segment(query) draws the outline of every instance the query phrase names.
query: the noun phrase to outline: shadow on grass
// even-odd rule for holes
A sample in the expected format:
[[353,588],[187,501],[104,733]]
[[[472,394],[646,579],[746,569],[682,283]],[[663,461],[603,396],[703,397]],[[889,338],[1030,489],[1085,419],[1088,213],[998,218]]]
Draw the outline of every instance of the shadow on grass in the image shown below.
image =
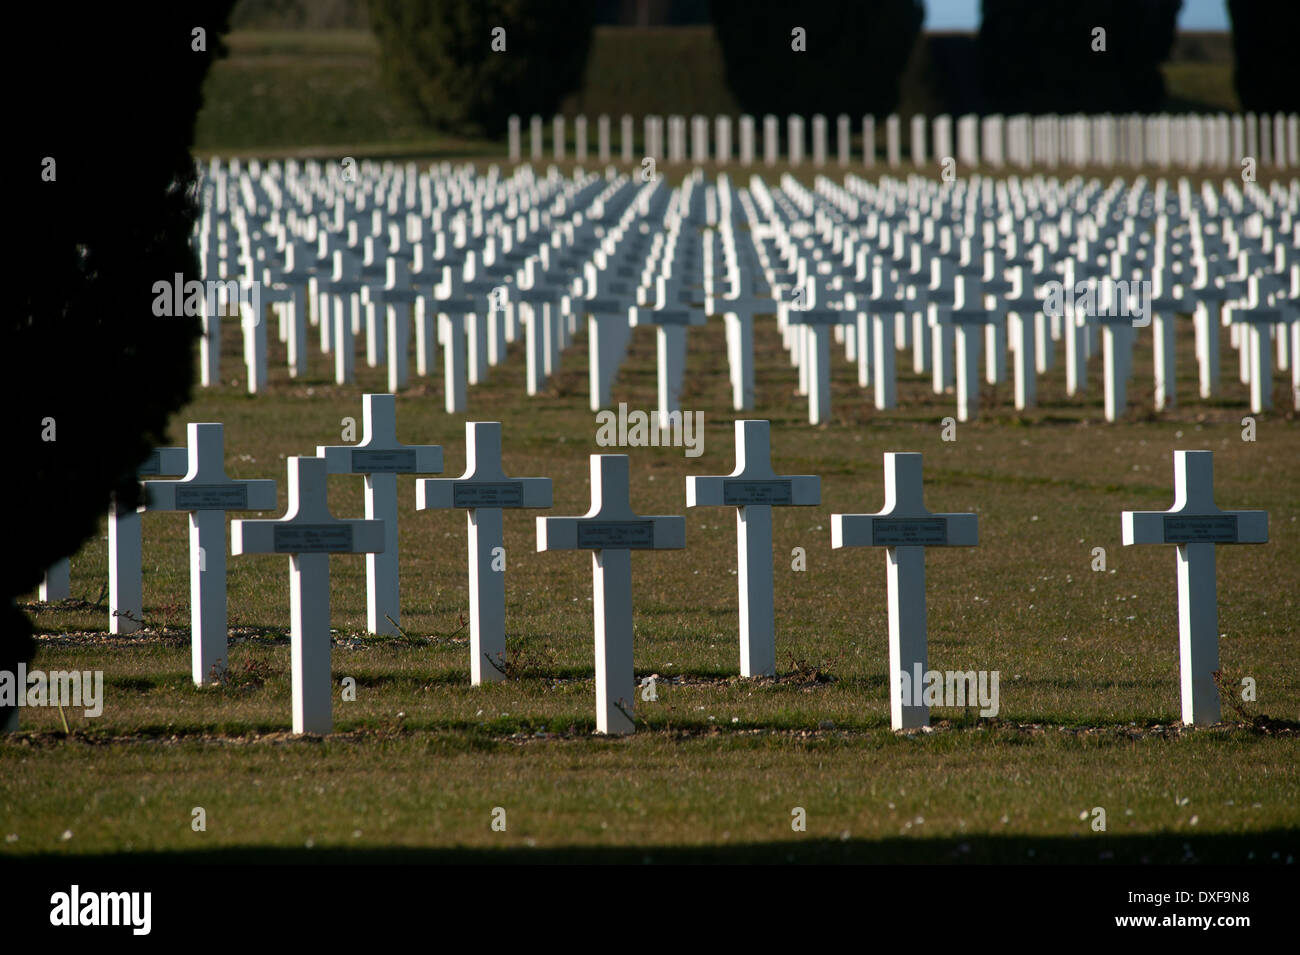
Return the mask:
[[797,838],[780,841],[699,846],[593,846],[474,848],[291,848],[246,846],[201,850],[88,854],[46,853],[20,857],[27,862],[141,864],[540,864],[860,863],[877,864],[1015,864],[1042,865],[1075,864],[1283,864],[1300,849],[1300,831],[1268,828],[1257,832],[1198,835],[1171,833],[1125,836],[1091,832],[1070,837],[980,836],[934,839],[899,837],[880,839]]

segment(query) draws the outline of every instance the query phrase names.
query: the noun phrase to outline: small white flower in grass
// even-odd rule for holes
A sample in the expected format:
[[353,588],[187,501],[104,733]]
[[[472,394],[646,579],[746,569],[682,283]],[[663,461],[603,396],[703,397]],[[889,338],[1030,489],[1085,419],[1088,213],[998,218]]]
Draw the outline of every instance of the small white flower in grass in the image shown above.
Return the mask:
[[1083,821],[1088,819],[1089,814],[1087,810],[1085,810],[1080,812],[1079,817],[1080,820]]
[[351,834],[352,838],[356,839],[361,837],[362,833],[361,829],[354,829]]
[[1198,816],[1194,815],[1189,820],[1190,825],[1195,826],[1198,824],[1199,820]]
[[309,838],[305,843],[305,848],[310,849],[314,848],[314,840]]
[[70,829],[65,829],[60,837],[61,841],[70,841],[73,837],[73,833]]
[[18,834],[14,833],[8,833],[5,838],[6,843],[12,843],[17,842],[19,838]]

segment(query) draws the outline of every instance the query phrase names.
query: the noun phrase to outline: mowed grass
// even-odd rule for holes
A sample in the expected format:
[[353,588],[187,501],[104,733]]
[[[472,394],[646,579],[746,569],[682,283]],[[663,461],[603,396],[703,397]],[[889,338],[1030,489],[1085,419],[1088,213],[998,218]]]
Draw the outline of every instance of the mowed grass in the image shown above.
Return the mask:
[[[941,420],[955,409],[899,352],[899,410],[876,413],[838,347],[833,368],[833,422],[812,428],[772,317],[756,323],[757,417],[770,420],[776,471],[822,476],[822,506],[773,509],[778,679],[738,679],[735,519],[729,508],[685,509],[684,477],[733,469],[732,424],[721,321],[691,331],[683,407],[705,412],[703,455],[687,458],[681,448],[599,448],[587,399],[585,339],[580,336],[545,396],[526,398],[521,345],[471,393],[469,415],[443,413],[441,371],[397,398],[400,439],[444,446],[446,476],[464,470],[464,420],[503,421],[506,472],[554,479],[553,510],[506,513],[508,680],[470,687],[464,515],[414,511],[414,478],[400,477],[403,638],[367,637],[364,558],[331,559],[336,734],[323,740],[290,738],[288,560],[282,556],[229,556],[230,682],[200,690],[189,682],[187,523],[183,514],[145,514],[145,633],[107,637],[105,532],[72,558],[73,601],[53,608],[30,603],[41,634],[35,667],[104,670],[107,702],[98,720],[50,708],[23,710],[23,732],[0,743],[0,852],[13,856],[194,852],[209,858],[507,858],[1235,861],[1284,859],[1295,851],[1300,784],[1294,724],[1247,724],[1247,717],[1299,718],[1300,427],[1286,409],[1257,416],[1257,441],[1241,440],[1248,399],[1224,332],[1221,397],[1197,398],[1190,319],[1179,319],[1177,406],[1152,412],[1150,332],[1141,334],[1125,421],[1102,421],[1099,356],[1093,356],[1087,393],[1067,398],[1060,361],[1039,383],[1039,408],[1016,414],[1010,384],[982,388],[980,417],[943,441]],[[989,721],[967,709],[935,708],[933,733],[896,735],[888,728],[886,558],[878,549],[830,550],[831,513],[877,511],[883,503],[882,452],[923,451],[929,508],[979,513],[979,547],[930,550],[927,558],[930,667],[1000,671],[1000,713]],[[633,556],[636,676],[657,676],[657,701],[636,700],[637,735],[616,741],[595,737],[590,556],[584,553],[535,553],[534,517],[587,511],[589,453],[630,453],[633,508],[644,514],[686,514],[687,550]],[[1258,701],[1223,706],[1229,726],[1180,732],[1175,549],[1120,546],[1120,511],[1172,505],[1174,449],[1213,449],[1219,506],[1269,511],[1269,544],[1218,548],[1219,625],[1224,682],[1256,681]],[[173,421],[172,443],[184,443],[186,421],[224,421],[228,475],[277,479],[282,514],[286,457],[340,442],[345,417],[361,422],[361,393],[386,391],[383,368],[368,368],[359,343],[357,385],[339,388],[314,344],[308,376],[291,381],[273,333],[269,392],[245,395],[237,327],[227,323],[221,387],[203,392]],[[646,411],[655,406],[654,332],[637,329],[614,398]],[[362,479],[330,478],[331,509],[339,517],[362,516]],[[1288,379],[1277,375],[1275,405],[1291,408]],[[191,831],[192,808],[207,810],[207,832]],[[1107,810],[1107,833],[1089,827],[1095,806]],[[807,832],[791,831],[793,808],[807,810]],[[356,701],[340,700],[342,678],[356,679]],[[490,828],[493,807],[507,810],[506,832]],[[792,570],[793,548],[805,549],[806,571]]]

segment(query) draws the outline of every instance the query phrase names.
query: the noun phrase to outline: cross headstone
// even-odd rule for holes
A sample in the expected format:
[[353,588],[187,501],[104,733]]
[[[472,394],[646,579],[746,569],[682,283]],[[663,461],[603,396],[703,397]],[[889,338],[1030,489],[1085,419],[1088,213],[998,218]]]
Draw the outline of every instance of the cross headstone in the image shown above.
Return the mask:
[[832,327],[850,324],[857,328],[857,312],[830,308],[823,304],[819,304],[817,282],[809,282],[799,308],[792,304],[786,314],[786,322],[796,327],[796,333],[803,336],[804,362],[809,403],[809,421],[813,424],[821,424],[830,414],[831,377],[830,358],[830,332]]
[[500,422],[466,422],[466,472],[459,478],[423,479],[416,483],[416,510],[462,508],[467,510],[469,564],[471,679],[473,685],[505,679],[505,561],[502,508],[549,508],[552,500],[552,481],[545,477],[510,478],[502,471]]
[[38,593],[38,599],[43,602],[55,602],[67,599],[70,595],[70,558],[63,558],[53,563],[45,572]]
[[820,503],[820,478],[812,475],[776,475],[770,461],[770,422],[763,420],[739,420],[735,421],[736,469],[728,476],[687,476],[687,506],[732,506],[736,507],[739,596],[740,672],[743,677],[775,675],[773,548],[772,544],[772,506],[812,506]]
[[1122,541],[1125,546],[1139,544],[1177,544],[1181,704],[1182,720],[1185,724],[1213,724],[1220,720],[1220,702],[1213,675],[1219,669],[1215,545],[1265,543],[1268,539],[1268,516],[1266,511],[1222,511],[1215,505],[1213,491],[1213,451],[1174,451],[1175,503],[1168,511],[1125,511],[1122,515]]
[[219,680],[228,666],[227,641],[225,511],[232,510],[266,511],[276,508],[275,480],[231,480],[225,474],[223,425],[219,423],[191,423],[187,425],[188,470],[180,480],[145,481],[146,511],[187,511],[189,515],[192,651],[192,678],[197,685]]
[[592,549],[597,733],[622,734],[634,732],[634,694],[631,550],[683,549],[685,545],[685,518],[680,516],[639,516],[630,508],[629,460],[627,455],[590,455],[591,509],[582,517],[537,517],[537,551]]
[[630,327],[645,325],[657,326],[657,386],[659,421],[661,429],[667,430],[670,426],[670,414],[679,411],[679,396],[685,370],[687,331],[690,326],[705,324],[706,318],[703,311],[690,307],[676,307],[668,290],[673,286],[662,275],[657,278],[657,302],[654,308],[629,306],[628,323]]
[[625,353],[630,335],[628,320],[628,307],[616,298],[579,299],[575,304],[577,311],[588,315],[589,384],[591,411],[598,411],[608,406],[612,399],[612,386]]
[[1244,366],[1249,369],[1251,411],[1257,414],[1272,407],[1272,331],[1274,326],[1284,322],[1286,317],[1280,308],[1231,308],[1231,322],[1238,323],[1242,327],[1245,338],[1242,342]]
[[395,396],[391,394],[364,394],[363,399],[363,438],[357,445],[317,446],[317,456],[325,458],[329,474],[362,474],[365,479],[365,519],[382,521],[384,525],[384,548],[380,551],[366,553],[367,592],[367,630],[372,634],[392,635],[400,632],[400,591],[397,474],[439,474],[444,466],[441,446],[404,445],[396,438],[396,413]]
[[385,531],[382,520],[336,520],[327,508],[328,464],[323,458],[293,456],[288,459],[289,504],[283,519],[232,521],[232,554],[277,553],[290,555],[291,658],[293,733],[328,734],[332,729],[329,554],[334,553],[371,553],[383,550]]
[[[832,514],[832,547],[886,546],[888,574],[889,654],[892,728],[896,730],[929,725],[929,708],[919,701],[920,677],[928,670],[925,577],[925,548],[931,546],[975,546],[978,542],[977,515],[969,513],[931,513],[923,504],[922,454],[889,452],[884,455],[885,507],[876,514]],[[903,699],[904,678],[911,683],[910,699]]]
[[978,362],[984,326],[996,320],[997,316],[983,308],[980,284],[972,275],[957,276],[953,307],[931,305],[931,322],[953,326],[955,338],[956,363],[957,421],[965,422],[973,419],[978,399],[979,385]]
[[[142,625],[143,609],[142,564],[142,539],[140,515],[136,508],[122,508],[112,499],[108,513],[109,571],[109,629],[112,634],[134,633]],[[137,476],[184,476],[188,469],[188,453],[186,448],[155,448],[137,469]]]

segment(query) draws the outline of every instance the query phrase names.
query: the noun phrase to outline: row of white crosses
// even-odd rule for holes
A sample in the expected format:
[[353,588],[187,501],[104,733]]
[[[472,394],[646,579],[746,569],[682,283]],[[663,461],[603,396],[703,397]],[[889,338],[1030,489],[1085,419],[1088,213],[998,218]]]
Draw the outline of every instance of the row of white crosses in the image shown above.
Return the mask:
[[[432,374],[433,316],[443,348],[446,410],[465,411],[466,384],[478,383],[525,326],[528,393],[540,394],[586,314],[593,409],[608,407],[633,324],[658,325],[661,414],[675,410],[689,327],[720,311],[725,317],[735,410],[752,407],[752,317],[776,312],[810,403],[810,421],[824,420],[829,382],[823,332],[789,334],[790,313],[813,301],[858,368],[859,386],[874,386],[877,408],[896,402],[892,352],[875,342],[913,349],[913,371],[932,371],[939,393],[958,384],[958,418],[973,417],[979,352],[983,350],[989,384],[1004,380],[1011,346],[1017,408],[1036,402],[1036,378],[1055,364],[1055,342],[1065,340],[1067,393],[1085,388],[1087,356],[1103,351],[1107,419],[1124,413],[1135,336],[1125,319],[1133,296],[1112,293],[1109,281],[1149,277],[1156,288],[1149,315],[1156,346],[1153,382],[1157,409],[1173,404],[1173,312],[1195,312],[1202,398],[1217,388],[1219,350],[1215,315],[1230,327],[1256,412],[1271,406],[1271,360],[1289,370],[1300,403],[1300,329],[1293,303],[1300,294],[1300,268],[1293,241],[1300,204],[1297,188],[1190,189],[1135,183],[1132,189],[1089,182],[881,180],[878,186],[849,175],[843,188],[821,178],[812,192],[788,176],[772,191],[757,177],[735,192],[725,176],[707,185],[698,171],[674,191],[615,173],[535,180],[526,166],[506,180],[475,178],[460,170],[364,165],[357,183],[344,183],[314,166],[214,167],[209,193],[226,202],[248,268],[313,236],[337,280],[306,270],[293,273],[315,293],[284,299],[291,310],[299,299],[335,300],[334,320],[321,323],[323,348],[332,323],[338,381],[350,380],[350,336],[339,309],[345,296],[357,330],[365,302],[368,361],[387,357],[393,391],[405,385],[410,312],[415,309],[417,374]],[[1085,314],[1074,308],[1074,279],[1099,282],[1096,307]],[[1062,283],[1066,301],[1048,306],[1048,282]],[[500,211],[501,196],[520,213],[511,230]],[[227,227],[214,210],[201,237]]]
[[[892,407],[893,374],[875,340],[889,338],[874,327],[896,321],[894,344],[913,347],[914,371],[932,370],[936,394],[957,386],[958,420],[973,417],[980,346],[986,352],[986,381],[997,384],[1005,374],[1004,346],[1009,343],[1014,354],[1016,407],[1025,409],[1035,403],[1036,377],[1053,365],[1053,340],[1065,338],[1067,393],[1078,394],[1086,382],[1085,363],[1096,328],[1102,328],[1107,420],[1123,415],[1136,325],[1152,325],[1155,346],[1154,391],[1158,410],[1173,404],[1173,313],[1195,311],[1203,397],[1215,392],[1219,333],[1211,315],[1221,312],[1242,352],[1243,383],[1250,383],[1252,411],[1271,407],[1273,340],[1280,369],[1290,368],[1295,399],[1300,403],[1300,368],[1290,357],[1300,336],[1300,257],[1263,226],[1260,255],[1234,233],[1226,242],[1201,236],[1195,200],[1180,183],[1179,201],[1191,214],[1155,214],[1156,240],[1128,241],[1136,227],[1130,217],[1100,281],[1090,286],[1091,308],[1075,306],[1076,275],[1096,278],[1095,241],[1117,199],[1102,203],[1094,221],[1079,212],[1089,191],[1043,189],[1038,201],[1075,207],[1056,222],[1036,218],[1038,237],[1024,252],[1014,240],[989,244],[995,222],[972,215],[970,202],[991,184],[948,187],[915,179],[907,185],[931,211],[905,222],[895,211],[902,185],[883,181],[878,189],[850,175],[847,190],[820,179],[816,195],[786,175],[779,193],[750,182],[763,228],[754,230],[765,274],[781,304],[777,314],[800,374],[800,391],[809,397],[810,422],[825,420],[829,383],[823,333],[791,334],[790,325],[812,322],[841,328],[848,358],[858,362],[860,386],[869,384],[874,351],[878,408]],[[1280,199],[1279,234],[1300,233],[1294,213],[1299,192],[1295,188],[1264,200]],[[1152,279],[1144,316],[1132,317],[1140,302],[1126,286],[1141,274]],[[1164,238],[1181,218],[1192,238],[1192,250]],[[949,226],[934,208],[946,204],[965,217]],[[1210,278],[1226,259],[1237,272]],[[1159,183],[1150,204],[1159,207],[1167,200]],[[1130,207],[1147,201],[1137,190],[1126,199]],[[1219,201],[1211,194],[1203,203],[1214,208]],[[798,315],[816,301],[815,314]]]
[[[390,389],[399,391],[408,382],[411,312],[414,308],[418,374],[431,374],[436,344],[444,345],[448,411],[463,411],[465,385],[480,382],[487,368],[503,360],[506,346],[517,339],[518,323],[513,305],[501,293],[519,277],[519,288],[531,288],[536,260],[546,266],[553,236],[580,213],[601,183],[594,177],[569,182],[552,175],[539,182],[526,169],[499,185],[507,200],[495,203],[491,188],[485,194],[464,171],[440,167],[421,176],[413,166],[362,167],[362,178],[352,183],[324,174],[317,164],[220,165],[213,162],[204,180],[205,211],[195,236],[207,279],[257,276],[280,317],[280,338],[287,343],[290,376],[299,377],[307,368],[306,321],[320,326],[320,352],[333,355],[336,382],[349,384],[355,375],[354,335],[365,333],[367,362],[372,367],[387,361]],[[206,323],[202,380],[206,386],[217,381],[219,320]],[[249,364],[265,367],[265,328],[261,337],[244,337]],[[555,327],[553,353],[567,344],[568,330]],[[580,211],[564,216],[565,203],[574,202]]]
[[[1280,168],[1300,166],[1300,115],[1281,113],[1263,114],[1056,115],[966,115],[956,118],[957,139],[954,150],[954,117],[913,115],[908,122],[910,159],[915,166],[952,157],[966,166],[987,165],[999,168],[1008,162],[1023,167],[1152,165],[1215,169],[1237,168],[1244,156]],[[674,163],[733,162],[751,166],[756,160],[756,117],[739,116],[737,147],[732,149],[732,116],[691,117],[689,158],[684,117],[667,116],[669,135],[666,145],[662,133],[664,116],[643,116],[641,140],[635,140],[635,118],[623,114],[620,124],[619,157],[626,164],[645,156]],[[866,115],[857,122],[845,113],[835,117],[834,154],[839,165],[848,166],[859,151],[863,165],[875,164],[877,143],[875,117]],[[812,165],[825,166],[831,153],[828,118],[818,113],[807,124],[801,115],[785,117],[785,161],[795,167],[804,160],[805,130],[810,130]],[[771,166],[782,159],[781,122],[771,114],[762,118],[762,161]],[[884,118],[886,164],[895,168],[903,164],[902,121],[896,113]],[[613,159],[610,116],[596,117],[597,139],[594,158],[603,163]],[[521,117],[511,116],[507,128],[507,155],[511,162],[523,161]],[[531,117],[529,155],[535,162],[545,158],[544,125],[541,116]],[[566,117],[557,115],[552,119],[552,156],[558,160],[566,159]],[[579,115],[572,120],[575,132],[574,160],[588,161],[587,117]],[[859,150],[853,150],[853,137],[859,136]]]
[[[441,471],[441,448],[398,443],[393,395],[366,395],[364,440],[355,446],[321,447],[317,456],[288,458],[289,502],[283,519],[232,521],[232,553],[282,553],[290,556],[293,727],[296,733],[331,732],[329,554],[367,554],[368,627],[371,632],[396,633],[399,621],[396,474]],[[591,455],[591,509],[581,517],[537,517],[537,551],[593,550],[594,635],[597,731],[616,734],[632,732],[636,723],[630,551],[685,548],[684,517],[637,515],[630,506],[629,461],[627,455]],[[1214,545],[1267,542],[1267,514],[1258,511],[1222,512],[1213,503],[1211,451],[1176,451],[1175,460],[1176,503],[1166,512],[1124,512],[1123,544],[1173,543],[1178,546],[1180,662],[1183,721],[1201,724],[1217,722],[1220,714],[1212,675],[1218,668]],[[921,454],[885,453],[885,503],[876,514],[832,514],[832,547],[885,547],[887,560],[891,724],[896,730],[928,725],[929,707],[902,693],[902,681],[928,670],[924,548],[978,544],[977,515],[929,512],[924,503]],[[457,508],[467,510],[472,684],[504,680],[506,640],[502,509],[551,507],[550,478],[511,478],[502,469],[500,423],[468,422],[466,428],[466,472],[459,478],[424,479],[416,484],[416,510]],[[771,465],[769,422],[735,421],[736,467],[730,475],[687,477],[687,505],[737,508],[740,672],[746,678],[776,674],[772,507],[819,505],[820,478],[809,475],[777,475]],[[226,510],[267,510],[275,506],[275,482],[230,480],[224,473],[221,424],[189,424],[186,476],[176,481],[146,481],[146,510],[185,510],[190,516],[193,678],[197,685],[221,679],[227,650],[224,523]],[[138,527],[116,531],[110,551],[110,575],[136,589],[120,588],[118,602],[139,604],[140,553]],[[336,519],[328,509],[326,481],[330,472],[366,475],[366,519]],[[141,470],[178,470],[180,449],[162,449]]]

